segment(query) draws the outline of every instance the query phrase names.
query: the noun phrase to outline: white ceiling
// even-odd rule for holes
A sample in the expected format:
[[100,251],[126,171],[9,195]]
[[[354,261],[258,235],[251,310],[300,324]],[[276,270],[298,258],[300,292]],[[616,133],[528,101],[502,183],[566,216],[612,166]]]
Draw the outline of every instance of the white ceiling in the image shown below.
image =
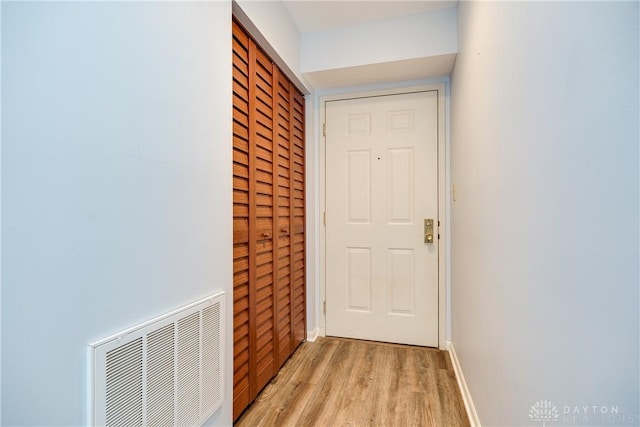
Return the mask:
[[301,33],[316,32],[338,27],[403,16],[419,14],[456,6],[457,1],[442,1],[420,0],[407,1],[399,0],[345,0],[341,1],[329,0],[283,0],[284,5]]
[[[312,33],[347,26],[382,20],[426,13],[457,6],[457,0],[440,1],[432,0],[281,0],[296,25],[301,33]],[[415,58],[405,60],[304,73],[306,81],[316,89],[321,89],[399,81],[417,80],[448,75],[451,71],[456,55],[451,54],[425,58]]]

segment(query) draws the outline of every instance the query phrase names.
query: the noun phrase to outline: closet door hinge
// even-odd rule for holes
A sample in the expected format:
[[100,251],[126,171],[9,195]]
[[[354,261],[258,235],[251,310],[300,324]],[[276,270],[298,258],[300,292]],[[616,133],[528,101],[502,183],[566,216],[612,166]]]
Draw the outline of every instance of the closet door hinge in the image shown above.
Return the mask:
[[323,136],[326,137],[326,123],[323,123]]
[[324,211],[323,214],[323,223],[326,227],[326,222],[327,224],[326,220],[327,214],[326,216],[326,211]]
[[324,301],[323,304],[323,314],[327,315],[326,314],[326,301]]

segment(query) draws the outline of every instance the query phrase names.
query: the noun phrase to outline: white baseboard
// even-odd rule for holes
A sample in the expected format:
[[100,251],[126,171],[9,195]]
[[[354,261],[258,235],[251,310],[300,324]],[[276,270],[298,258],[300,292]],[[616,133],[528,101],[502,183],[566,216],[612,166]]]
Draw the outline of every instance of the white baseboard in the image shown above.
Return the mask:
[[454,370],[465,407],[471,427],[481,427],[481,425],[472,398],[468,388],[452,342],[447,340],[447,347]]
[[314,342],[319,336],[319,328],[316,328],[311,331],[307,331],[307,337],[306,341],[310,342]]

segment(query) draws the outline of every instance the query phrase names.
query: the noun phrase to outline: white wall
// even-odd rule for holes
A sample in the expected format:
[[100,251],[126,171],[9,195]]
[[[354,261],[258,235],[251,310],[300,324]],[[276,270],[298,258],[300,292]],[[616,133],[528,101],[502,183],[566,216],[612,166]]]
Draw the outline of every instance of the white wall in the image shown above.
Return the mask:
[[[3,278],[2,269],[2,199],[1,195],[2,183],[2,122],[1,118],[2,116],[2,93],[1,72],[0,75],[0,426],[2,423],[2,369],[1,370],[2,362],[2,276]],[[2,33],[1,29],[2,17],[2,6],[0,3],[0,71],[2,68]]]
[[281,1],[263,0],[236,0],[236,2],[276,52],[294,73],[304,84],[304,80],[300,71],[301,44],[300,39],[300,34],[295,24]]
[[456,8],[449,8],[423,14],[377,21],[311,33],[302,33],[302,44],[301,69],[304,74],[318,71],[405,60],[409,59],[430,57],[455,53],[457,48],[456,17]]
[[[530,425],[529,409],[537,400],[548,400],[558,407],[560,419],[553,425],[637,425],[639,412],[639,203],[639,4],[635,2],[459,2],[459,52],[452,80],[452,181],[457,193],[452,208],[452,337],[482,425]],[[574,420],[565,418],[565,405],[573,412],[575,406],[599,406]],[[619,418],[602,420],[601,407],[617,407]]]
[[[2,2],[2,214],[2,425],[81,425],[85,424],[86,349],[89,342],[221,290],[227,290],[227,306],[232,307],[231,78],[231,4],[227,2],[74,2]],[[232,391],[232,310],[227,311],[226,402],[208,423],[228,426],[231,422]]]

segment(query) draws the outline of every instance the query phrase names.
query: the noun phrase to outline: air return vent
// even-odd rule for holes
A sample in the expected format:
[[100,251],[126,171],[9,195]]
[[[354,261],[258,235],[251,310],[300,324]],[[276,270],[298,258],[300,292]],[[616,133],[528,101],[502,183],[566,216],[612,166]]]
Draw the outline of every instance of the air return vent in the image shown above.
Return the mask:
[[101,426],[189,426],[200,425],[220,407],[224,398],[224,291],[97,342],[90,344],[91,381],[90,388],[90,425]]

